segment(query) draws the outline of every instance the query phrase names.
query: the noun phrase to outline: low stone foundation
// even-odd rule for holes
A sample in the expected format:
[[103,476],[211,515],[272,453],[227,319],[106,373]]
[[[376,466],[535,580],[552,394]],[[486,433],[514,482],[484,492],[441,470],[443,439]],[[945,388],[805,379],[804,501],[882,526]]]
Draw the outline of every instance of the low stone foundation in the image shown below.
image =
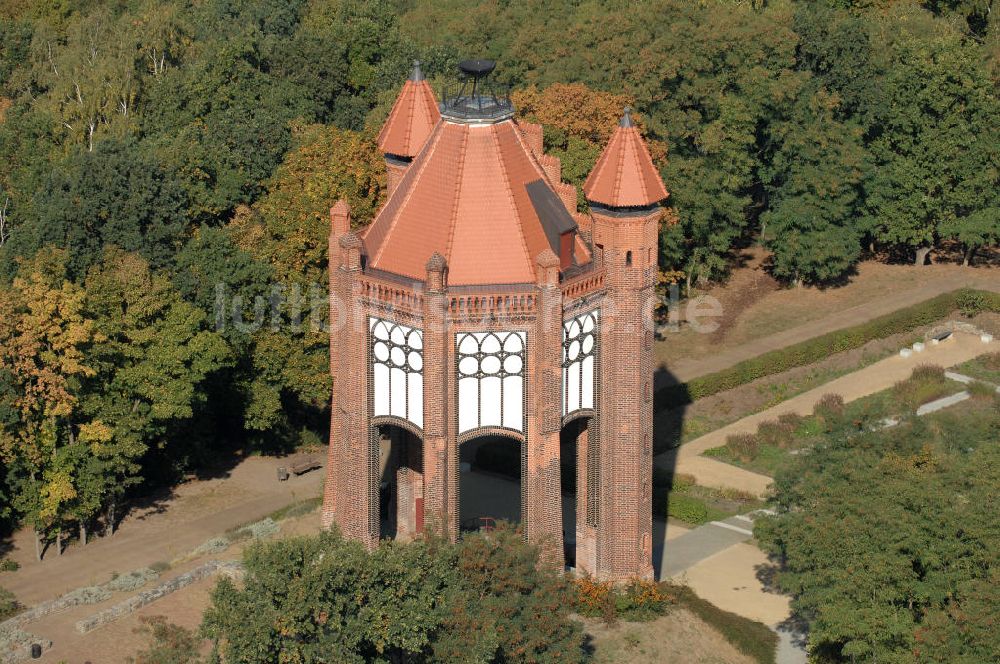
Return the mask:
[[238,575],[242,569],[241,563],[234,561],[211,561],[175,577],[149,590],[141,592],[129,598],[76,623],[76,628],[79,633],[85,634],[129,614],[195,582],[214,574],[222,574],[232,577]]

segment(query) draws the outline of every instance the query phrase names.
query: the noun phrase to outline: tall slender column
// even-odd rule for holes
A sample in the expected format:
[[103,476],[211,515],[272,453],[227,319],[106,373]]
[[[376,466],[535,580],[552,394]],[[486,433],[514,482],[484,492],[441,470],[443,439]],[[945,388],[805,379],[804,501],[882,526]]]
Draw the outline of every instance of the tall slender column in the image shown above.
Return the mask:
[[600,474],[601,493],[597,548],[597,576],[620,582],[636,577],[650,579],[653,575],[651,552],[652,387],[653,367],[652,332],[648,324],[647,308],[652,299],[656,273],[655,253],[659,207],[646,210],[622,212],[594,210],[594,241],[601,246],[606,276],[607,291],[601,326],[601,357],[599,433],[601,465]]
[[588,420],[575,442],[577,452],[576,489],[576,568],[579,573],[595,574],[596,542],[595,529],[588,521],[589,496],[588,492],[589,488],[588,465],[596,460],[590,458],[591,453],[590,444],[590,429],[593,420]]
[[541,547],[542,562],[561,569],[564,563],[563,556],[562,512],[560,466],[561,393],[562,361],[562,298],[559,286],[559,260],[551,250],[546,250],[537,258],[538,290],[538,310],[533,331],[534,340],[529,338],[529,384],[526,477],[522,478],[526,492],[526,514],[522,515],[529,541]]
[[443,257],[436,252],[427,263],[426,289],[423,301],[423,354],[424,436],[423,451],[424,487],[424,516],[425,530],[452,536],[451,481],[453,441],[451,437],[449,392],[448,385],[454,378],[449,329],[447,317],[447,266]]
[[378,490],[379,470],[377,443],[370,425],[369,400],[368,334],[367,315],[360,301],[361,241],[349,228],[350,210],[346,203],[340,201],[331,211],[333,231],[337,236],[338,264],[335,277],[331,275],[336,297],[331,299],[331,361],[334,380],[330,450],[322,520],[325,525],[336,522],[346,537],[360,541],[370,548],[376,546],[379,538]]

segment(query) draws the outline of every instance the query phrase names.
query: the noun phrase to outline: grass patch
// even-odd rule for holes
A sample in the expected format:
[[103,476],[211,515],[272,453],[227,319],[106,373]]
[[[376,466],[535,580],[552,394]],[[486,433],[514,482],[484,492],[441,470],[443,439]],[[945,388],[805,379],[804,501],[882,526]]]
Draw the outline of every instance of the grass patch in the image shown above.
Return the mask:
[[322,504],[322,497],[315,497],[295,502],[274,511],[265,517],[277,522],[286,519],[305,515],[317,509]]
[[13,593],[0,586],[0,621],[6,620],[19,612],[21,607]]
[[[845,423],[851,423],[859,429],[876,427],[886,419],[912,416],[918,407],[926,403],[961,391],[962,385],[946,378],[941,367],[930,365],[921,365],[914,368],[911,376],[890,388],[846,404],[839,395],[825,395],[816,403],[812,415],[805,417],[790,414],[782,415],[776,420],[762,422],[755,433],[742,433],[729,436],[725,445],[707,450],[702,454],[749,470],[772,477],[792,463],[796,454],[804,454],[830,430]],[[984,399],[993,397],[987,390],[971,386]]]
[[776,651],[778,643],[778,636],[764,624],[721,609],[696,595],[690,588],[680,585],[660,584],[678,605],[688,609],[702,620],[716,629],[738,650],[761,664],[774,664],[776,660]]
[[745,460],[735,457],[727,446],[721,446],[707,450],[702,454],[757,473],[772,477],[792,461],[793,457],[788,450],[776,447],[772,445],[765,444],[760,446],[758,454],[753,459]]
[[962,289],[934,297],[924,302],[892,312],[859,325],[832,332],[740,362],[725,370],[696,378],[688,382],[663,388],[656,392],[656,408],[666,410],[687,404],[704,397],[735,388],[763,377],[780,373],[790,369],[814,363],[836,353],[857,348],[873,340],[901,333],[909,332],[947,317],[957,309],[970,316],[983,311],[1000,312],[1000,295],[988,292]]
[[695,526],[710,522],[723,519],[761,507],[763,503],[754,495],[734,489],[718,489],[697,485],[692,476],[684,474],[673,475],[661,469],[655,469],[653,477],[653,505],[654,515],[662,518],[671,517]]
[[995,385],[1000,385],[1000,352],[996,352],[980,356],[957,366],[954,371]]

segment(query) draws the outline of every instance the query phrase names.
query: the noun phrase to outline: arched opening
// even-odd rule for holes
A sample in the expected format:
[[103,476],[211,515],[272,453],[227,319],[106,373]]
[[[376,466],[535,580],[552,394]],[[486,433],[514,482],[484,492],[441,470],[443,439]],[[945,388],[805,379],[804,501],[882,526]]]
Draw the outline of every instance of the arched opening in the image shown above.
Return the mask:
[[459,447],[459,515],[460,531],[467,532],[490,528],[498,521],[503,520],[515,524],[521,524],[523,504],[523,486],[522,481],[525,459],[523,442],[512,437],[500,435],[482,435],[461,443]]
[[585,570],[592,571],[592,565],[586,560],[578,560],[579,557],[589,558],[593,540],[592,524],[588,518],[588,509],[593,511],[597,505],[588,494],[588,484],[597,484],[591,476],[596,462],[590,440],[590,417],[577,417],[566,423],[560,432],[560,460],[562,503],[562,525],[565,566],[572,568],[581,567]]
[[390,423],[377,426],[378,440],[379,484],[378,497],[379,503],[380,538],[390,538],[409,539],[421,533],[424,524],[422,442],[419,436],[405,428]]

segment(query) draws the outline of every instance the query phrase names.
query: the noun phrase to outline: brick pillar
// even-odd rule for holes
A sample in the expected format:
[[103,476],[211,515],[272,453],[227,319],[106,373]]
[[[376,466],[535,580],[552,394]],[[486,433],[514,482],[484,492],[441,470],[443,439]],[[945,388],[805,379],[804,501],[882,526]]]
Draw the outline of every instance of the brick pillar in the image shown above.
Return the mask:
[[651,321],[647,320],[656,277],[657,226],[661,211],[658,206],[638,211],[613,211],[594,206],[594,244],[600,247],[606,273],[607,295],[602,307],[599,414],[600,466],[600,506],[597,533],[596,574],[601,578],[620,582],[636,577],[649,579],[653,577],[652,556],[651,484],[652,460],[652,398],[653,358]]
[[340,319],[332,323],[331,336],[334,386],[331,434],[327,480],[324,491],[323,524],[337,523],[345,536],[362,542],[369,547],[376,546],[379,538],[378,491],[379,467],[376,443],[370,423],[368,399],[369,368],[367,364],[368,329],[366,311],[360,306],[361,242],[357,235],[345,229],[349,226],[349,208],[341,201],[331,213],[335,232],[344,231],[337,241],[339,257],[334,289],[336,297],[331,299],[331,315]]
[[529,362],[527,452],[526,476],[521,478],[526,495],[526,512],[522,517],[529,541],[541,547],[542,562],[562,570],[563,564],[562,507],[560,471],[561,390],[562,368],[562,302],[559,284],[559,260],[551,250],[546,250],[537,258],[539,303],[533,334],[529,334]]
[[596,554],[596,530],[587,522],[588,508],[588,463],[590,452],[590,442],[589,432],[592,421],[588,419],[586,427],[581,430],[575,443],[577,451],[576,486],[576,568],[578,572],[593,575],[595,574]]
[[344,266],[341,259],[340,239],[350,231],[350,207],[343,199],[330,209],[331,227],[328,248],[329,280],[328,285],[329,305],[330,341],[329,347],[331,382],[331,409],[330,436],[321,519],[322,528],[328,528],[334,523],[338,505],[338,489],[341,478],[342,462],[341,437],[342,405],[344,398],[342,394],[341,367],[343,360],[340,339],[346,320],[345,285],[347,293],[351,293],[350,279],[344,280]]
[[436,252],[427,263],[427,279],[423,302],[424,318],[423,340],[424,422],[423,460],[424,488],[424,521],[426,530],[454,537],[458,535],[455,498],[453,494],[454,474],[457,470],[457,462],[453,457],[457,452],[456,435],[451,416],[449,384],[453,381],[453,350],[447,317],[447,266],[443,257]]

